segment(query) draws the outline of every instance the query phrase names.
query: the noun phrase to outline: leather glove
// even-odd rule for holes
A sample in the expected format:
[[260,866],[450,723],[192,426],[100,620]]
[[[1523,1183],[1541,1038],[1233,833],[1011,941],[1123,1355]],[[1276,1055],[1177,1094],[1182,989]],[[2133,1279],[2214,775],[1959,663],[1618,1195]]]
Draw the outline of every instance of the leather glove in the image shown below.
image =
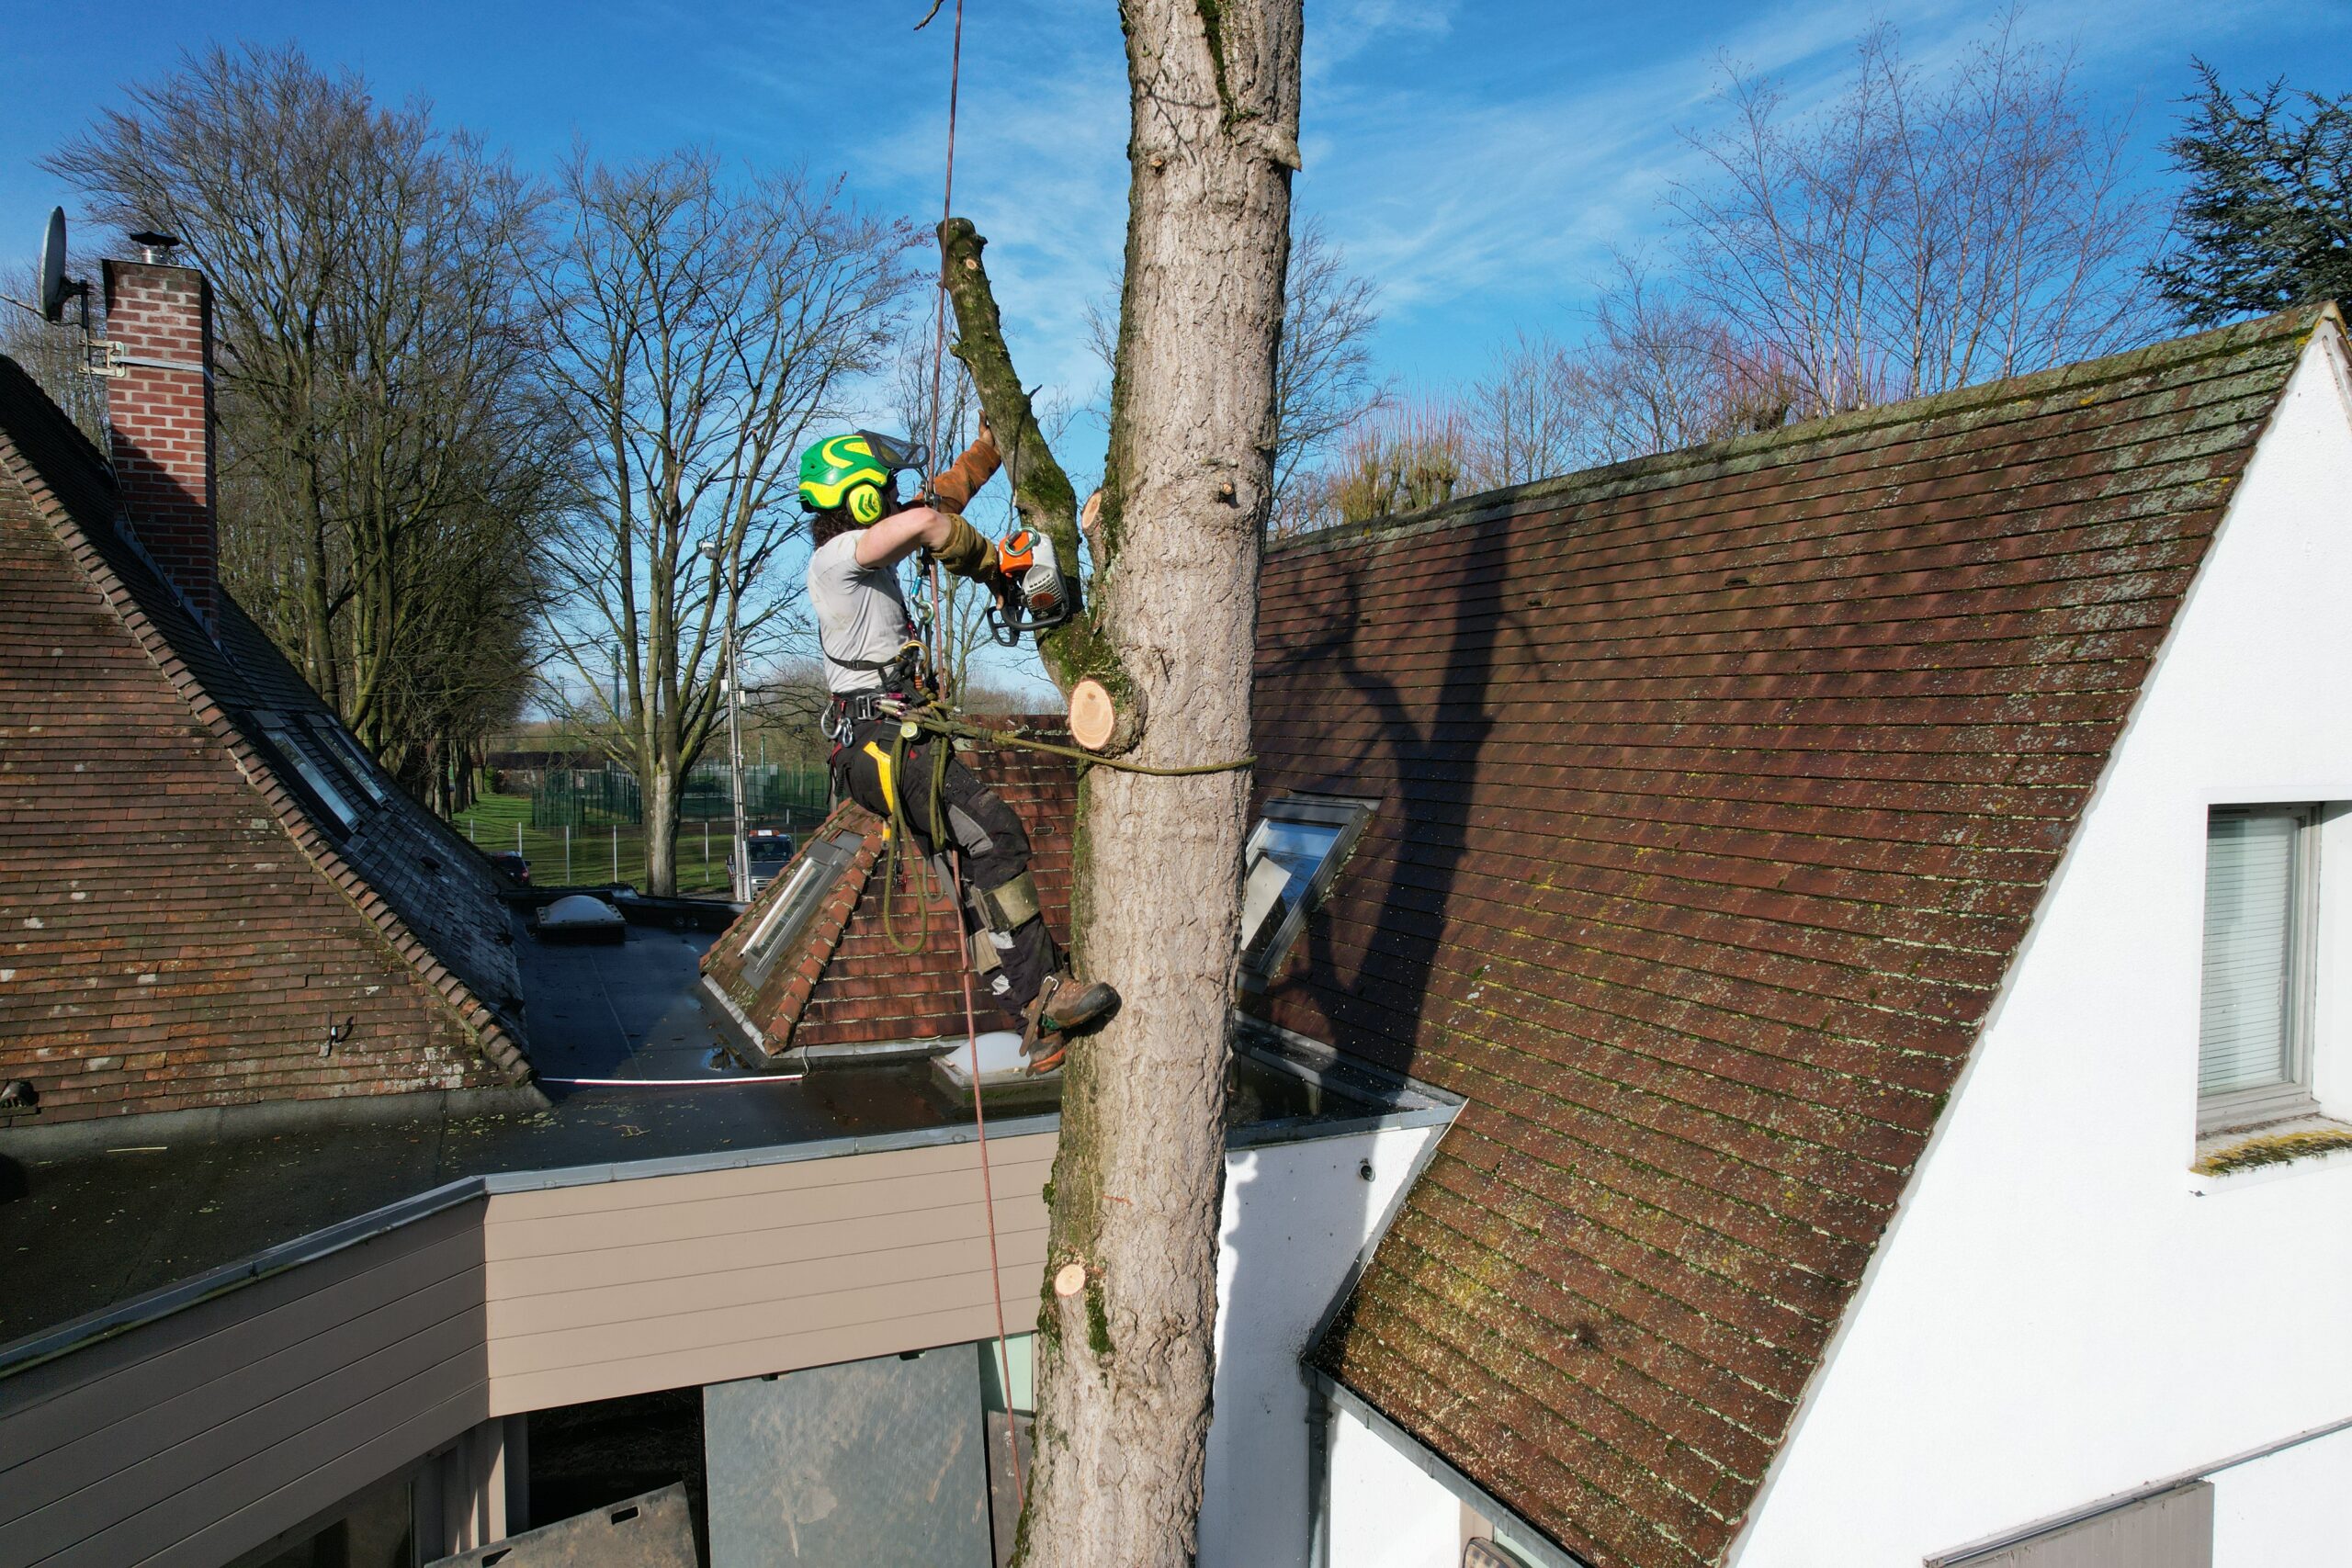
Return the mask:
[[950,539],[936,554],[941,564],[951,572],[962,577],[978,579],[992,560],[993,551],[989,542],[958,513],[953,515]]

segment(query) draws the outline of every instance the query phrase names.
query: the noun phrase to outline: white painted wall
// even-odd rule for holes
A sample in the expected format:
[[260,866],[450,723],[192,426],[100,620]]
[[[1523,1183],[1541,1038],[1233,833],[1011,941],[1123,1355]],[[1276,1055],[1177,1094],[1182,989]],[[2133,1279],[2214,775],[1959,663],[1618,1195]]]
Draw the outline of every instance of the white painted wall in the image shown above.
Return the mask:
[[[1392,1128],[1227,1153],[1218,1278],[1217,1353],[1198,1558],[1203,1568],[1276,1568],[1306,1562],[1309,1524],[1307,1391],[1299,1362],[1307,1340],[1442,1128]],[[1355,1563],[1359,1559],[1334,1553],[1333,1563]]]
[[1331,1541],[1329,1560],[1334,1568],[1456,1568],[1462,1559],[1464,1511],[1459,1500],[1388,1443],[1385,1437],[1345,1411],[1334,1411],[1331,1425]]
[[2260,1461],[2223,1471],[2211,1477],[2215,1486],[2215,1563],[2222,1568],[2266,1564],[2278,1568],[2342,1560],[2352,1548],[2352,1431],[2345,1431],[2277,1453]]
[[[2296,372],[1993,1020],[1735,1561],[1744,1568],[1888,1568],[2352,1416],[2352,1162],[2338,1156],[2250,1179],[2192,1179],[2205,813],[2211,804],[2352,800],[2352,423],[2339,334],[2329,327]],[[2221,1568],[2343,1560],[2347,1495],[2342,1442],[2216,1475]],[[2352,1049],[2352,817],[2326,828],[2322,846],[2321,1093],[2343,1112]]]

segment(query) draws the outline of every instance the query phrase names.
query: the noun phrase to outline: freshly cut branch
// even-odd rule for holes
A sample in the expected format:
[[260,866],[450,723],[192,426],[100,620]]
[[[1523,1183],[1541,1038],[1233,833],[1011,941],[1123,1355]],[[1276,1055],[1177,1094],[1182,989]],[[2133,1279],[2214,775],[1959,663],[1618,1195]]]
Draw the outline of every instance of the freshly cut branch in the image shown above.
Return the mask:
[[[968,220],[952,217],[939,226],[944,286],[956,318],[958,340],[952,352],[967,368],[1003,459],[1013,505],[1024,526],[1051,539],[1057,558],[1075,580],[1080,562],[1078,499],[1070,480],[1052,451],[1011,357],[982,256],[987,243]],[[1099,750],[1109,756],[1131,750],[1142,736],[1143,697],[1116,658],[1096,594],[1083,596],[1084,613],[1037,638],[1045,667],[1067,698],[1078,682],[1091,679],[1108,695],[1117,718]],[[1098,586],[1113,566],[1106,555],[1092,558]]]

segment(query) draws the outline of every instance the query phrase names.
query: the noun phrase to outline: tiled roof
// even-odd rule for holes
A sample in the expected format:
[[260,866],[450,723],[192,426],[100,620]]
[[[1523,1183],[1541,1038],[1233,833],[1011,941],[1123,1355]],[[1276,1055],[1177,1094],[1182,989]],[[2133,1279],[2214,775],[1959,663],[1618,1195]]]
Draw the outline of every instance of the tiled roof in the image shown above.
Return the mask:
[[[526,1084],[531,1070],[513,1033],[520,984],[491,874],[471,849],[367,763],[384,802],[366,801],[350,832],[327,823],[253,730],[255,709],[333,726],[334,716],[228,595],[219,597],[217,645],[115,524],[114,492],[104,460],[17,366],[0,358],[0,591],[11,611],[0,623],[0,1076],[30,1077],[43,1095],[43,1119],[300,1098]],[[350,1034],[327,1051],[326,1028],[348,1020]]]
[[1601,1568],[1716,1563],[1728,1550],[1912,1172],[2244,468],[2318,318],[2306,310],[2064,370],[1474,498],[1429,515],[1316,537],[1271,552],[1263,574],[1256,699],[1259,788],[1378,798],[1354,857],[1261,1006],[1274,1021],[1464,1095],[1468,1101],[1317,1355],[1317,1363],[1566,1547]]
[[[797,1048],[960,1038],[966,1032],[959,919],[942,900],[927,870],[911,857],[903,859],[890,918],[898,943],[923,942],[912,954],[898,952],[883,922],[884,822],[853,805],[844,803],[803,845],[845,830],[858,835],[857,855],[824,906],[756,983],[745,976],[743,944],[789,879],[780,874],[703,959],[705,972],[760,1035],[770,1060]],[[962,760],[1021,816],[1033,841],[1033,870],[1049,926],[1067,941],[1076,787],[1072,763],[1046,753],[983,745]],[[1056,716],[978,721],[991,728],[1067,743],[1065,721]],[[974,1018],[982,1031],[1003,1027],[1001,1017],[985,997],[976,996]],[[925,901],[935,906],[926,924]]]

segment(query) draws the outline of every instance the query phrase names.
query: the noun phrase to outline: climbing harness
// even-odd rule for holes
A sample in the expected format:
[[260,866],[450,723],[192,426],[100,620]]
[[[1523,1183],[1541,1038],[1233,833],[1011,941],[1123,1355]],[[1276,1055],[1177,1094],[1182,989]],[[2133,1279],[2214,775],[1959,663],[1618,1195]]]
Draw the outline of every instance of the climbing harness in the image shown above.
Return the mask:
[[[1221,762],[1177,766],[1152,765],[1098,756],[1080,749],[971,724],[935,701],[916,705],[882,695],[874,699],[874,713],[899,719],[887,752],[875,757],[891,810],[886,841],[882,919],[887,941],[900,955],[912,956],[927,943],[931,906],[924,902],[924,927],[910,946],[898,940],[893,920],[893,903],[903,837],[902,807],[896,781],[905,776],[907,750],[921,735],[932,735],[929,840],[936,847],[952,841],[944,833],[940,813],[945,770],[956,739],[1062,757],[1080,762],[1148,776],[1185,777],[1243,770],[1255,766],[1254,754]],[[953,894],[956,899],[964,896],[959,874]]]

